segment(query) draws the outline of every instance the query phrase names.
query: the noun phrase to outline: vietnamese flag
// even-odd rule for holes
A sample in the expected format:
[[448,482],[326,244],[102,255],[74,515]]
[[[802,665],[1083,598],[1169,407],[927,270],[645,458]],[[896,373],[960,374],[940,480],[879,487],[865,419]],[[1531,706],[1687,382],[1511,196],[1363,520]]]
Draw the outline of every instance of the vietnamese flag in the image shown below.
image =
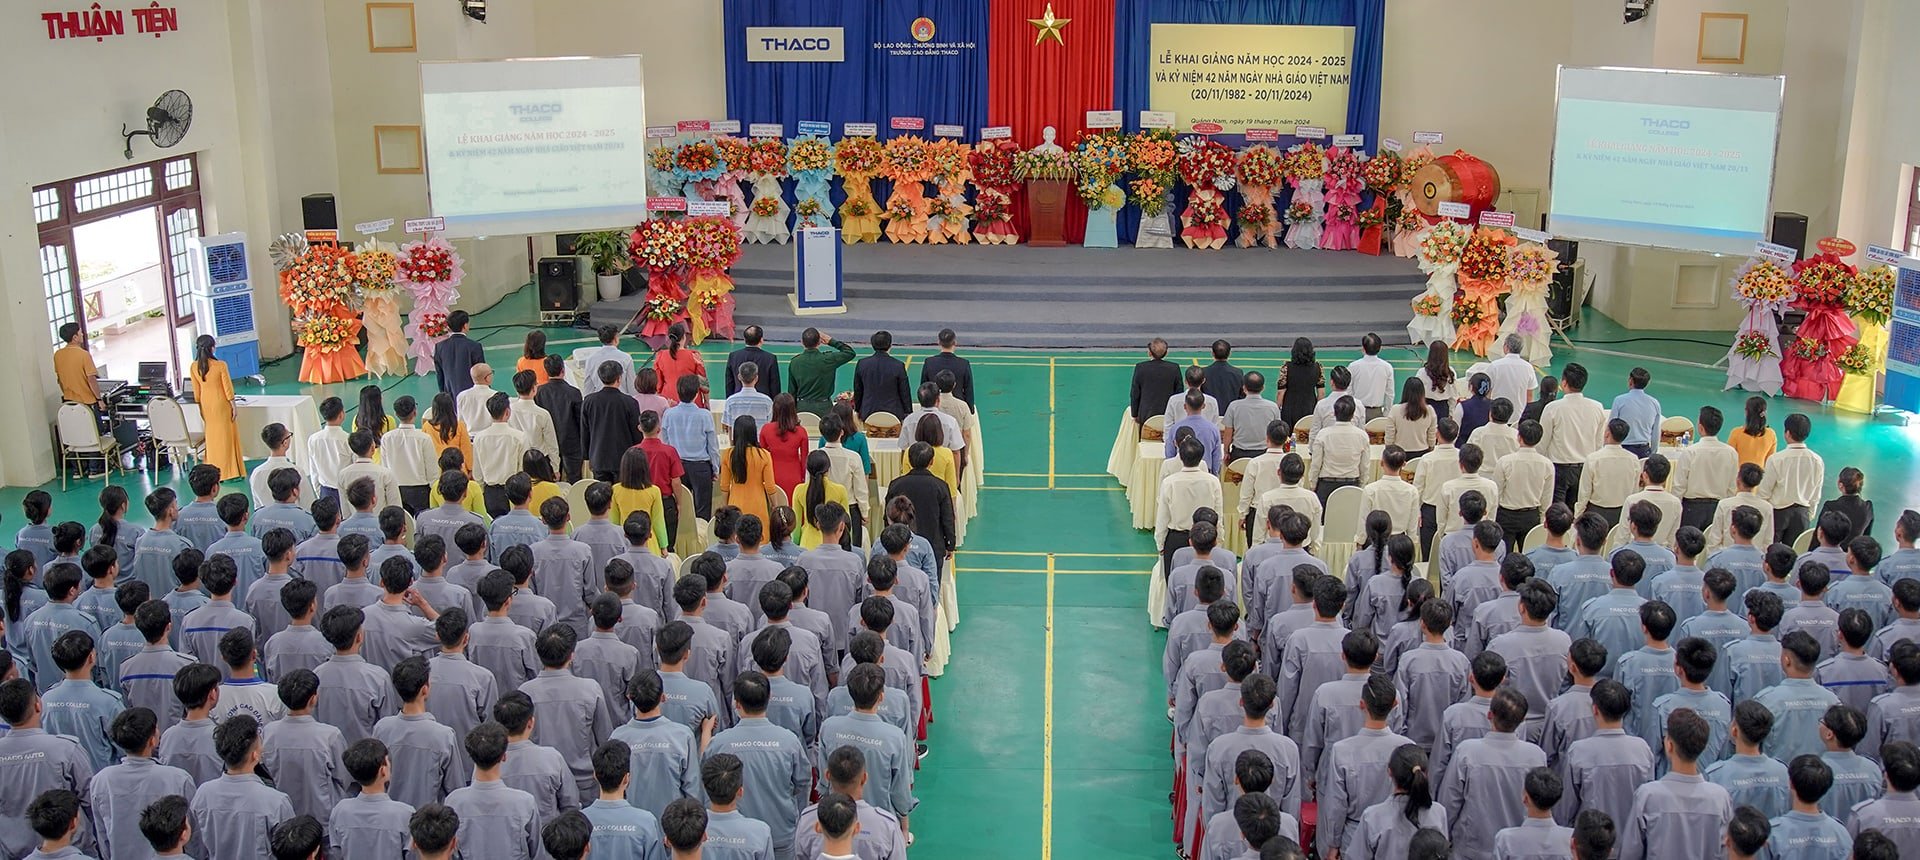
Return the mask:
[[[988,125],[1012,127],[1014,139],[1025,149],[1041,144],[1044,126],[1056,127],[1056,144],[1070,151],[1084,126],[1086,111],[1114,109],[1114,0],[989,0],[989,52]],[[1065,234],[1071,244],[1084,240],[1086,211],[1076,198],[1069,203]],[[1058,29],[1065,45],[1050,35],[1036,44],[1042,29],[1029,21],[1044,18],[1050,1],[1055,18],[1069,21]],[[1015,201],[1015,226],[1024,235],[1029,231],[1023,191]]]

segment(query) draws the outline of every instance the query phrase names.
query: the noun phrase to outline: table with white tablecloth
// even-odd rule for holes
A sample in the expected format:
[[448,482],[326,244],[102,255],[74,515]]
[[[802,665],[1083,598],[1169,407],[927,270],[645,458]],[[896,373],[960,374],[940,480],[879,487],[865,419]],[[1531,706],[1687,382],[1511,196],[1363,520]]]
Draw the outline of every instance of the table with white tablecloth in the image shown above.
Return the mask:
[[[261,437],[261,431],[269,424],[280,423],[292,434],[293,441],[287,456],[296,465],[304,469],[307,456],[305,440],[321,427],[314,399],[307,395],[248,395],[235,398],[235,411],[243,456],[249,460],[265,459],[270,453]],[[181,403],[189,432],[195,435],[204,435],[204,420],[198,404]]]

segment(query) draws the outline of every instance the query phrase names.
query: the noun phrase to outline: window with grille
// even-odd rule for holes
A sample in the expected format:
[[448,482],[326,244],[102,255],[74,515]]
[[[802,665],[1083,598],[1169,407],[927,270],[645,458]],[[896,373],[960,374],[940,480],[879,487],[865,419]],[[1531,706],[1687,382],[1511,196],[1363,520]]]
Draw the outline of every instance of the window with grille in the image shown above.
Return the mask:
[[162,262],[169,318],[176,327],[193,322],[191,295],[191,241],[203,235],[205,225],[201,205],[196,154],[180,156],[34,187],[31,201],[40,239],[43,288],[51,332],[68,321],[88,325],[85,317],[77,313],[81,295],[72,228],[142,209],[158,208],[161,215],[160,230],[165,244]]
[[33,191],[33,207],[36,224],[45,223],[56,220],[60,218],[62,209],[59,195],[56,189],[50,188],[40,188]]
[[175,191],[185,189],[195,185],[195,165],[191,156],[166,162],[164,168],[165,187],[169,191]]
[[71,264],[68,245],[64,244],[43,245],[40,249],[40,260],[44,297],[49,323],[50,342],[59,343],[58,331],[62,325],[76,321]]
[[170,263],[170,278],[177,324],[185,324],[193,318],[191,263],[192,240],[202,235],[199,210],[196,205],[168,211],[164,220]]
[[136,202],[154,195],[154,171],[150,164],[134,168],[81,180],[74,184],[73,194],[76,213],[87,213],[115,205]]

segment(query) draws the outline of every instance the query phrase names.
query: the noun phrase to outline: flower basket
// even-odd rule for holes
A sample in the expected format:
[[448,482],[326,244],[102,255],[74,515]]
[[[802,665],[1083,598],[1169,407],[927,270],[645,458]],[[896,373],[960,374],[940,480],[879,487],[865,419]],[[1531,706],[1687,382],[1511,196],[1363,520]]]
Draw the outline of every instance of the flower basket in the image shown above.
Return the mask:
[[397,263],[399,282],[410,294],[413,300],[413,309],[408,322],[409,351],[415,360],[415,372],[422,375],[433,371],[433,348],[446,336],[446,332],[431,333],[421,330],[420,321],[424,316],[437,315],[442,321],[459,297],[458,287],[464,276],[461,258],[445,240],[435,236],[425,241],[418,241],[402,246]]
[[1856,376],[1870,376],[1877,372],[1877,361],[1871,349],[1862,343],[1857,343],[1837,358],[1837,365],[1844,374]]
[[1376,256],[1381,255],[1385,239],[1386,202],[1383,197],[1377,197],[1372,207],[1360,210],[1357,223],[1360,235],[1356,249],[1361,253]]
[[1878,266],[1859,273],[1846,293],[1843,302],[1846,312],[1855,319],[1866,325],[1877,326],[1886,325],[1892,314],[1896,283],[1896,272],[1891,266]]
[[1226,228],[1227,216],[1224,206],[1224,197],[1221,192],[1209,187],[1198,188],[1191,194],[1188,207],[1183,213],[1181,239],[1189,248],[1217,250],[1223,247],[1227,238]]
[[979,141],[969,154],[969,164],[976,189],[974,208],[975,222],[973,236],[981,244],[1016,244],[1020,237],[1012,222],[1013,212],[1012,197],[1021,182],[1015,178],[1015,155],[1021,151],[1009,138],[995,141]]
[[1741,333],[1736,339],[1732,348],[1734,354],[1749,360],[1760,360],[1779,355],[1773,338],[1760,331],[1750,330]]

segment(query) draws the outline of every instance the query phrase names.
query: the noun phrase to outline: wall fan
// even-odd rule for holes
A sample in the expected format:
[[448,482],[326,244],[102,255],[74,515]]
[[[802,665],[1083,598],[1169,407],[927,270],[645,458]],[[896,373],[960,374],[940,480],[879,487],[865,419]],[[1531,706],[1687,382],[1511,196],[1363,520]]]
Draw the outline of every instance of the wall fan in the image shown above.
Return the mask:
[[182,140],[190,127],[192,118],[192,104],[188,95],[183,91],[175,89],[164,92],[146,112],[146,129],[129,131],[124,123],[122,133],[126,145],[124,156],[131,161],[133,155],[131,145],[132,136],[148,135],[154,144],[161,148],[173,147]]

